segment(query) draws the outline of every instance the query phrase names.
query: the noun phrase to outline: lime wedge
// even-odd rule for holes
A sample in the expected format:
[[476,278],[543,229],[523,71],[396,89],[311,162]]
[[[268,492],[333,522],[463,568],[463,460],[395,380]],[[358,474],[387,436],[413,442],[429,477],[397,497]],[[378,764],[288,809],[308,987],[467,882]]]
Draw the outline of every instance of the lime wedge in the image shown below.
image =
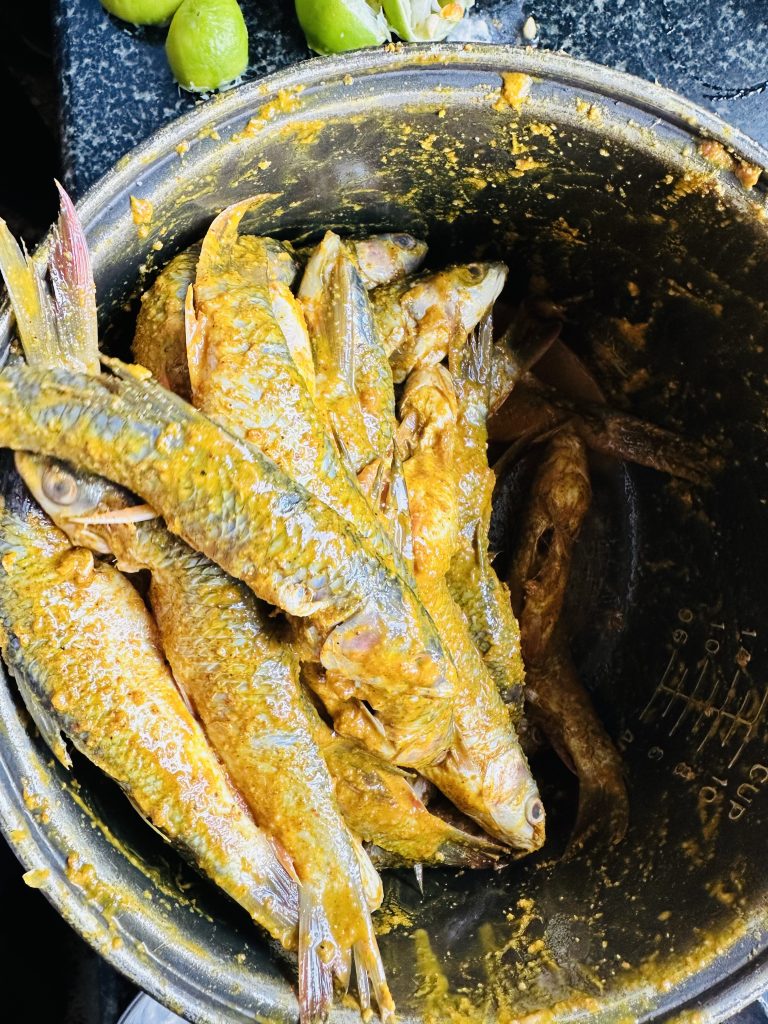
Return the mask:
[[158,25],[167,22],[179,6],[182,0],[101,0],[102,6],[110,13],[124,21],[138,25]]
[[474,5],[474,0],[383,0],[383,8],[391,29],[402,39],[408,41],[435,41],[444,39],[453,28],[460,22],[467,10]]
[[321,54],[337,53],[381,44],[391,38],[381,8],[381,3],[364,0],[296,0],[296,12],[310,48]]
[[241,10],[236,0],[183,0],[172,20],[166,42],[166,53],[174,76],[179,84],[189,91],[201,92],[214,90],[237,79],[246,69],[248,62],[248,34]]

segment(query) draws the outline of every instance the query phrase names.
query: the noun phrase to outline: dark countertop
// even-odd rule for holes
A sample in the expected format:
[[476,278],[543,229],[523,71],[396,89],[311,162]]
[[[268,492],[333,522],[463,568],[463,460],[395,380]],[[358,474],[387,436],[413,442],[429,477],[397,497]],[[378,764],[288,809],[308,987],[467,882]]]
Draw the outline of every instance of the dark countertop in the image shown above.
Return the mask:
[[[527,15],[534,15],[539,27],[539,45],[619,68],[675,89],[717,113],[768,146],[768,23],[765,0],[600,0],[565,2],[561,0],[478,0],[470,18],[479,37],[495,42],[521,43],[520,30]],[[66,181],[78,195],[128,150],[157,128],[201,101],[180,90],[173,81],[165,59],[162,31],[130,28],[105,14],[98,0],[54,0],[62,99],[61,135]],[[249,27],[251,63],[246,77],[258,77],[310,56],[295,19],[292,4],[241,0]]]
[[[24,4],[0,4],[0,85],[3,89],[6,138],[25,140],[0,165],[0,214],[32,244],[56,214],[51,177],[60,173],[78,196],[134,144],[199,101],[177,89],[165,62],[162,33],[128,28],[107,16],[97,0],[25,0]],[[675,88],[768,145],[768,0],[535,0],[478,0],[471,19],[481,35],[498,42],[520,42],[520,27],[530,13],[536,18],[540,32],[538,44],[610,65]],[[0,839],[0,900],[5,911],[0,936],[0,952],[6,984],[5,1003],[14,1018],[34,1024],[115,1024],[135,990],[69,929],[41,896],[21,884],[21,868]],[[295,23],[291,1],[241,0],[251,32],[251,63],[247,77],[257,77],[310,55]],[[758,1003],[734,1017],[730,1024],[766,1024],[768,1012]],[[29,986],[30,963],[42,968],[41,981]],[[54,9],[54,40],[48,33],[49,6]],[[56,59],[58,76],[53,73],[52,54]]]

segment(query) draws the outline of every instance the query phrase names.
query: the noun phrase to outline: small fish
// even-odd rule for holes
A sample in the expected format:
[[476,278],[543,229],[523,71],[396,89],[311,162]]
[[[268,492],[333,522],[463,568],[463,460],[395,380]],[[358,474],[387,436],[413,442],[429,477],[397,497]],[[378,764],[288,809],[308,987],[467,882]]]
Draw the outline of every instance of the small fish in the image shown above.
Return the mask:
[[[344,239],[344,246],[355,262],[360,272],[364,287],[368,290],[397,281],[416,272],[424,261],[428,247],[425,243],[406,233],[387,233],[371,236],[358,240]],[[317,246],[308,246],[295,250],[295,256],[301,265],[306,266]]]
[[[143,293],[132,346],[133,358],[148,369],[160,383],[189,401],[192,395],[187,358],[185,331],[185,301],[189,286],[193,285],[202,243],[196,243],[172,259],[158,275],[150,288]],[[272,239],[264,239],[270,266],[270,291],[275,315],[284,331],[291,339],[287,341],[300,373],[308,370],[305,354],[309,354],[309,369],[312,363],[308,340],[301,336],[301,323],[296,324],[295,300],[285,297],[297,272],[289,247]],[[245,260],[258,250],[258,240],[244,234],[238,240],[238,247]],[[306,385],[312,386],[314,372],[312,368]]]
[[427,244],[406,233],[390,233],[371,236],[360,240],[349,241],[345,243],[357,262],[364,286],[369,290],[398,281],[415,273],[424,261],[427,251]]
[[453,356],[455,382],[459,411],[456,452],[456,471],[458,479],[459,521],[458,543],[447,578],[451,594],[467,618],[473,638],[497,687],[515,722],[519,721],[522,713],[524,673],[519,627],[513,613],[507,588],[499,579],[492,565],[488,539],[495,477],[488,465],[486,420],[490,385],[489,378],[492,324],[486,317],[473,338]]
[[[204,239],[194,285],[194,324],[188,336],[188,353],[194,405],[256,447],[314,495],[370,537],[383,555],[392,556],[391,546],[383,540],[370,505],[358,489],[350,467],[345,465],[332,441],[321,414],[294,359],[274,313],[269,288],[269,246],[267,240],[238,234],[239,224],[252,203],[245,201],[222,212],[214,221]],[[250,241],[246,252],[241,248],[246,236]]]
[[[246,584],[265,601],[306,620],[298,633],[305,660],[322,662],[327,679],[349,694],[349,679],[355,679],[354,699],[378,719],[402,764],[416,764],[439,757],[446,748],[451,728],[450,700],[456,685],[455,671],[411,585],[381,560],[352,527],[283,472],[256,448],[241,441],[152,380],[144,370],[109,361],[118,377],[93,376],[15,365],[4,368],[0,388],[6,400],[0,419],[14,450],[74,459],[75,467],[110,479],[144,498],[170,529]],[[37,343],[27,331],[30,348]]]
[[357,355],[356,334],[367,327],[360,314],[367,315],[367,296],[362,288],[358,273],[339,236],[328,231],[307,262],[298,293],[309,331],[316,373],[317,392],[335,438],[342,437],[344,450],[356,475],[376,459],[375,449],[369,436],[370,420],[365,420],[356,389]]
[[[150,570],[151,578],[149,596],[165,654],[177,683],[188,698],[212,745],[258,823],[278,840],[291,862],[299,883],[299,966],[301,1019],[306,1022],[321,1021],[331,1005],[333,976],[342,982],[349,976],[353,952],[358,970],[367,971],[384,1017],[393,1009],[373,931],[361,869],[380,903],[381,881],[343,822],[334,797],[334,785],[315,740],[299,685],[299,663],[275,621],[244,585],[167,531],[161,521],[126,523],[111,515],[114,510],[131,506],[132,496],[109,482],[86,474],[75,475],[55,460],[34,459],[18,455],[29,487],[53,520],[78,544],[99,535],[98,550],[108,549],[124,571]],[[63,504],[51,497],[53,478],[68,498]]]
[[297,889],[281,862],[282,852],[255,825],[181,697],[165,662],[155,627],[138,592],[114,567],[94,561],[91,552],[74,548],[29,497],[18,477],[11,479],[5,469],[0,510],[0,647],[34,721],[58,758],[68,767],[69,759],[59,734],[63,733],[80,752],[119,784],[140,814],[288,949],[296,949],[298,914]]
[[444,577],[458,542],[459,508],[455,454],[458,406],[449,372],[440,365],[417,370],[408,380],[401,404],[401,428],[397,433],[402,444],[406,432],[409,456],[403,463],[413,516],[414,564],[420,596],[438,628],[442,642],[456,664],[461,685],[454,701],[454,738],[446,757],[438,763],[421,769],[423,775],[436,785],[462,812],[477,821],[491,835],[516,850],[528,853],[538,848],[544,841],[544,809],[508,712],[471,636],[467,620],[452,598]]
[[0,373],[0,446],[63,458],[78,468],[109,478],[137,494],[166,521],[168,528],[249,586],[263,600],[307,621],[302,636],[302,660],[319,661],[344,690],[355,679],[355,698],[370,705],[395,746],[400,764],[415,766],[439,758],[450,740],[451,700],[456,685],[455,670],[443,651],[437,632],[409,584],[388,567],[351,525],[285,474],[254,447],[242,441],[151,380],[114,360],[109,364],[119,376],[94,377],[62,370],[39,370],[26,366],[6,366]]
[[372,294],[374,315],[383,344],[389,355],[395,383],[401,383],[413,368],[441,363],[452,347],[462,344],[499,295],[506,279],[507,269],[503,263],[473,263],[465,266],[454,266],[438,272],[425,274],[377,289]]
[[590,449],[600,454],[645,466],[700,485],[710,484],[713,477],[722,467],[722,458],[708,451],[705,446],[626,413],[603,405],[573,400],[543,384],[533,374],[527,373],[487,423],[490,440],[516,443],[541,437],[567,423],[571,425]]
[[602,838],[616,844],[625,836],[628,819],[628,801],[621,758],[598,717],[590,699],[573,668],[563,630],[561,613],[569,576],[573,547],[592,499],[585,446],[574,429],[567,426],[556,432],[548,444],[532,485],[528,507],[510,577],[513,597],[520,616],[524,657],[527,671],[526,696],[537,720],[561,757],[579,777],[579,810],[570,843],[572,851]]
[[416,779],[373,754],[359,743],[335,734],[314,711],[314,736],[333,778],[336,798],[345,820],[354,833],[373,846],[374,862],[386,867],[424,865],[476,868],[493,867],[504,855],[505,851],[485,836],[468,833],[430,812],[414,787]]

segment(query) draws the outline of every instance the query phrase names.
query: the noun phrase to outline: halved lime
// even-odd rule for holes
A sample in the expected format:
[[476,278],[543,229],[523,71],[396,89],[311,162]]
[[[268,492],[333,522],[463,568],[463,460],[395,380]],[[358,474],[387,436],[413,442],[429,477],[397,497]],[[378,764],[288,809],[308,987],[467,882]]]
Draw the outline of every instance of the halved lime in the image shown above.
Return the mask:
[[172,20],[166,43],[166,53],[174,76],[181,86],[190,91],[204,92],[216,89],[237,79],[246,69],[248,62],[248,34],[241,10],[236,0],[183,0]]
[[363,0],[296,0],[296,12],[310,48],[321,54],[337,53],[381,44],[391,38],[379,2]]
[[179,6],[182,0],[101,0],[102,6],[110,13],[124,21],[138,25],[159,25],[168,21]]
[[434,41],[443,39],[461,20],[468,9],[474,5],[474,0],[383,0],[383,9],[392,30],[402,39],[408,41]]

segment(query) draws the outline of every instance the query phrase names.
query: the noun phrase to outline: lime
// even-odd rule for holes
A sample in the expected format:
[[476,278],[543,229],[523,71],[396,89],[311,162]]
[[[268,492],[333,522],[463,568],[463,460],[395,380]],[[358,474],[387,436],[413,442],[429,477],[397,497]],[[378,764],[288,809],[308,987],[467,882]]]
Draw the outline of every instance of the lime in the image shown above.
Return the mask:
[[166,53],[174,76],[180,85],[187,90],[203,92],[217,89],[242,75],[248,65],[248,34],[241,10],[236,0],[183,0],[172,20],[166,42]]
[[182,0],[101,0],[102,6],[110,13],[124,21],[139,25],[158,25],[167,22],[179,6]]
[[461,20],[468,9],[474,5],[474,0],[383,0],[383,8],[391,29],[402,39],[408,41],[431,41],[443,39]]
[[391,39],[386,22],[381,10],[381,3],[364,0],[296,0],[296,12],[310,48],[321,54],[342,52],[380,44]]

